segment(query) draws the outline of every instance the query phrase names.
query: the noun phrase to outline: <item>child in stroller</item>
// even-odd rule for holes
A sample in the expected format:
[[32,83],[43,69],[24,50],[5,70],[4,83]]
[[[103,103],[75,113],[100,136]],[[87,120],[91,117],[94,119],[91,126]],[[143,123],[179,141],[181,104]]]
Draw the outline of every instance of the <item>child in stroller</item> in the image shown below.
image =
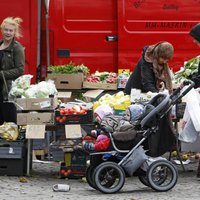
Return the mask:
[[[119,149],[116,145],[116,141],[113,133],[109,133],[110,139],[114,150],[102,152],[94,152],[90,154],[90,164],[87,169],[86,176],[87,181],[90,186],[104,193],[114,193],[119,191],[123,186],[125,182],[125,176],[130,176],[137,175],[142,183],[157,191],[163,192],[171,189],[176,185],[178,177],[178,173],[174,165],[168,160],[158,156],[162,155],[166,152],[172,150],[170,149],[174,144],[175,138],[169,117],[169,112],[174,105],[181,100],[181,98],[193,88],[194,84],[193,82],[187,81],[182,85],[188,84],[190,85],[182,92],[182,86],[175,90],[171,95],[162,93],[157,95],[146,105],[154,108],[150,112],[144,113],[139,123],[135,128],[137,135],[142,136],[137,144],[130,149],[125,150]],[[146,153],[142,146],[146,142],[148,149]],[[152,160],[150,156],[159,158]]]
[[112,146],[110,146],[110,141],[109,132],[113,134],[115,139],[120,142],[121,142],[121,146],[126,143],[126,149],[127,147],[127,141],[129,144],[129,150],[133,145],[132,141],[136,136],[136,132],[134,128],[138,118],[142,115],[144,110],[144,106],[141,104],[133,104],[128,107],[123,117],[118,116],[113,114],[113,110],[110,106],[106,104],[102,104],[94,110],[94,115],[99,125],[98,129],[94,130],[93,129],[89,135],[89,136],[94,137],[93,138],[92,142],[83,141],[83,146],[84,150],[89,151],[105,151],[112,148]]

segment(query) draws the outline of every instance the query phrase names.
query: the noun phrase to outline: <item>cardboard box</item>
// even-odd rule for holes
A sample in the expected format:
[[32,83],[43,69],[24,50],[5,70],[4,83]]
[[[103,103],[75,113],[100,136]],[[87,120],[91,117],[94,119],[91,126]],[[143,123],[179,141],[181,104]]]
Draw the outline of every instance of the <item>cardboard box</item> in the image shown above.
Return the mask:
[[57,89],[82,89],[83,79],[83,73],[71,74],[57,74],[51,73],[53,74],[47,74],[47,80],[49,79],[53,80],[55,84]]
[[31,125],[42,124],[53,125],[54,123],[54,113],[50,112],[43,112],[41,113],[35,112],[33,113],[17,113],[17,125]]
[[97,90],[93,89],[95,90],[89,90],[84,93],[83,92],[83,97],[85,97],[86,101],[87,102],[91,102],[96,101],[101,94],[104,90],[100,89],[95,89]]
[[71,102],[69,101],[74,101],[74,99],[72,95],[72,92],[68,92],[64,91],[65,92],[61,91],[58,91],[57,99],[61,101],[62,103]]
[[94,83],[86,81],[84,81],[83,84],[83,88],[89,88],[96,89],[111,90],[117,90],[117,83],[112,83],[114,84],[108,83]]
[[17,110],[54,110],[57,106],[58,102],[57,104],[57,98],[55,97],[51,97],[53,98],[18,98],[14,101],[17,103]]

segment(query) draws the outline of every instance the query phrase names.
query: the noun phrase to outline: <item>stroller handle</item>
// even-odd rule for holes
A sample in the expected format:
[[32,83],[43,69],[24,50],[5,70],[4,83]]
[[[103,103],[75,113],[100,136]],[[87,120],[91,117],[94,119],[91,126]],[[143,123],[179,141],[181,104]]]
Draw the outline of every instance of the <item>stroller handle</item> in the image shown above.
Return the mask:
[[189,80],[188,81],[184,81],[183,84],[185,86],[189,84],[189,88],[188,86],[182,93],[182,96],[186,95],[195,85],[195,83],[193,81]]
[[[193,81],[189,80],[184,80],[186,81],[183,81],[182,85],[175,90],[170,96],[170,99],[172,99],[172,104],[174,105],[181,100],[181,98],[187,94],[195,85],[195,83]],[[181,92],[182,88],[187,85],[188,85],[189,85],[186,89]]]

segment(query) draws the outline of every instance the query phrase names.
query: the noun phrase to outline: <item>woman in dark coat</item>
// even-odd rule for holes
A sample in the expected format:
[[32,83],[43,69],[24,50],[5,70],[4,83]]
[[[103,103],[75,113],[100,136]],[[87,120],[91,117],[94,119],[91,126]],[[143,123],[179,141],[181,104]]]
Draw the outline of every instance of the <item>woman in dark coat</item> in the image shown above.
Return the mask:
[[[194,42],[199,46],[200,46],[200,23],[199,23],[195,25],[191,30],[189,34],[194,38]],[[198,87],[200,87],[200,62],[198,68],[198,74],[197,72],[196,76],[192,77],[191,79],[194,81],[196,89]],[[197,177],[200,178],[200,159],[199,162],[197,172]]]
[[[189,34],[194,38],[194,42],[200,47],[200,23],[199,23],[195,25],[191,30]],[[199,62],[198,69],[198,73],[193,75],[191,78],[192,82],[193,80],[195,84],[195,88],[200,87],[200,64]],[[200,175],[199,176],[200,178]]]
[[172,84],[168,62],[172,57],[174,53],[174,49],[172,45],[168,42],[164,41],[150,46],[146,46],[143,48],[143,52],[141,57],[127,83],[124,91],[126,94],[130,94],[132,88],[139,89],[143,92],[147,92],[149,91],[153,92],[157,92],[161,89],[163,89],[163,87],[167,89],[171,92],[172,90]]

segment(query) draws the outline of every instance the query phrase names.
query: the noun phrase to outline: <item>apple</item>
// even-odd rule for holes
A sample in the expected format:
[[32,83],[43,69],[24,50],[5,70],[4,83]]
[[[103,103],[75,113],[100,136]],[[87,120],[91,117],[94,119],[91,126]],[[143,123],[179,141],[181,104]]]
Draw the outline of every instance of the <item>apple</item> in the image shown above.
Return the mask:
[[188,160],[188,155],[187,154],[183,154],[182,157],[183,160]]
[[176,157],[177,155],[177,151],[173,151],[172,153],[172,157]]
[[198,160],[200,157],[200,156],[197,152],[195,155],[195,159]]

